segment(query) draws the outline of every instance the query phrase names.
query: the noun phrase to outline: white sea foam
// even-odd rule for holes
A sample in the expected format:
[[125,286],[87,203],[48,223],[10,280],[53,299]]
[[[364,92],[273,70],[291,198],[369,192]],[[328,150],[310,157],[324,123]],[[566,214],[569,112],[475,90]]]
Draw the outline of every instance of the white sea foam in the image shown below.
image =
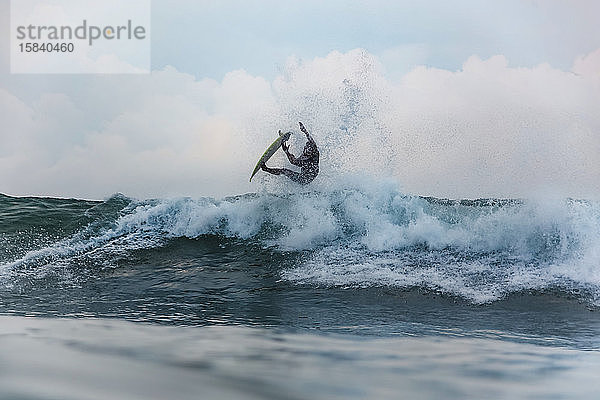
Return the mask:
[[596,296],[600,293],[600,207],[596,203],[574,200],[522,201],[448,201],[404,195],[391,181],[378,182],[349,176],[311,193],[276,193],[262,192],[217,200],[184,198],[132,202],[107,228],[99,229],[92,224],[77,234],[48,247],[29,252],[21,258],[2,266],[3,272],[24,270],[24,266],[57,265],[83,257],[110,258],[123,251],[160,246],[170,239],[182,237],[201,240],[204,235],[238,238],[279,251],[299,251],[307,253],[295,268],[282,270],[282,277],[294,283],[341,286],[363,286],[423,287],[463,297],[475,302],[487,302],[517,291],[555,288],[585,290]]

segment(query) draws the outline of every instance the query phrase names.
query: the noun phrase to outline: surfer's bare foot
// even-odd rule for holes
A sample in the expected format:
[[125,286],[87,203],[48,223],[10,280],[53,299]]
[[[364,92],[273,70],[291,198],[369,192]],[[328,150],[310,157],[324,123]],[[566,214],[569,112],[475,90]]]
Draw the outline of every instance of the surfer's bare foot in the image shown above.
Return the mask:
[[266,163],[264,162],[263,161],[260,165],[261,170],[266,171]]

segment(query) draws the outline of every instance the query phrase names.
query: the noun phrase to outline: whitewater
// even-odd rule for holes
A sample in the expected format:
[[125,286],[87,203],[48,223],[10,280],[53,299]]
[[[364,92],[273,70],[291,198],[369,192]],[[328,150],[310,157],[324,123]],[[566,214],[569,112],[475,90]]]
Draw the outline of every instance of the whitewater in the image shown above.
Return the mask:
[[[309,191],[297,193],[271,193],[266,191],[220,199],[208,198],[180,198],[160,200],[132,200],[119,194],[99,203],[94,203],[83,213],[88,221],[71,234],[40,247],[22,251],[33,240],[21,231],[16,238],[4,232],[5,252],[0,269],[3,282],[11,283],[24,271],[29,275],[38,271],[68,267],[90,257],[108,264],[134,250],[162,248],[179,237],[198,241],[221,238],[236,239],[247,246],[259,246],[294,260],[294,266],[285,265],[280,272],[281,278],[295,284],[348,287],[386,287],[402,289],[421,288],[464,299],[476,304],[500,300],[511,294],[529,291],[561,293],[565,296],[573,296],[593,306],[599,305],[600,285],[600,210],[598,202],[573,199],[544,201],[495,199],[453,200],[420,197],[402,193],[393,182],[367,183],[353,179],[353,185],[341,184],[326,191]],[[47,227],[51,231],[60,231],[64,224]],[[34,199],[12,199],[26,204]],[[45,219],[41,211],[35,218]]]

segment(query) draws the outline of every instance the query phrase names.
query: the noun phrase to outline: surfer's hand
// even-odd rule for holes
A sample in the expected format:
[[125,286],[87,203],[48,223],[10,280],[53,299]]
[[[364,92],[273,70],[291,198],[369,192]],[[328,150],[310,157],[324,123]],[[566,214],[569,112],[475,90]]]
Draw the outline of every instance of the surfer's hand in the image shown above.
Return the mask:
[[288,146],[286,142],[282,142],[281,146],[283,150],[283,151],[287,153],[289,149],[289,144]]

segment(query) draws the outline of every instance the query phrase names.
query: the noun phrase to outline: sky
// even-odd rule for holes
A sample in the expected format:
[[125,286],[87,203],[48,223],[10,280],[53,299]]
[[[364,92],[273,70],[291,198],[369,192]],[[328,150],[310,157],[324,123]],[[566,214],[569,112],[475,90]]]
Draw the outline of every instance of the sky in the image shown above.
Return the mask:
[[426,0],[404,1],[335,1],[186,1],[176,0],[172,2],[154,2],[153,32],[170,32],[154,35],[153,65],[157,68],[172,64],[180,70],[201,77],[207,76],[217,79],[230,70],[242,68],[252,74],[273,78],[290,55],[306,59],[323,56],[334,50],[344,52],[357,48],[362,48],[379,57],[384,56],[390,70],[405,72],[414,66],[423,64],[456,71],[471,54],[486,58],[499,54],[505,55],[514,66],[532,66],[545,62],[562,69],[568,69],[575,57],[597,49],[599,39],[597,17],[600,13],[600,5],[597,1],[465,0],[452,1]]
[[[551,192],[574,197],[600,198],[600,26],[595,18],[600,12],[600,2],[579,0],[439,1],[152,1],[151,75],[10,74],[9,56],[9,0],[0,1],[0,193],[102,199],[118,191],[132,197],[221,196],[272,188],[283,183],[266,176],[247,182],[249,172],[278,129],[295,130],[299,119],[309,127],[322,150],[321,175],[313,185],[324,187],[341,176],[365,175],[369,179],[393,179],[408,193],[456,198],[519,197]],[[292,151],[302,149],[301,136],[293,135]],[[284,158],[274,157],[273,164],[284,164]]]

